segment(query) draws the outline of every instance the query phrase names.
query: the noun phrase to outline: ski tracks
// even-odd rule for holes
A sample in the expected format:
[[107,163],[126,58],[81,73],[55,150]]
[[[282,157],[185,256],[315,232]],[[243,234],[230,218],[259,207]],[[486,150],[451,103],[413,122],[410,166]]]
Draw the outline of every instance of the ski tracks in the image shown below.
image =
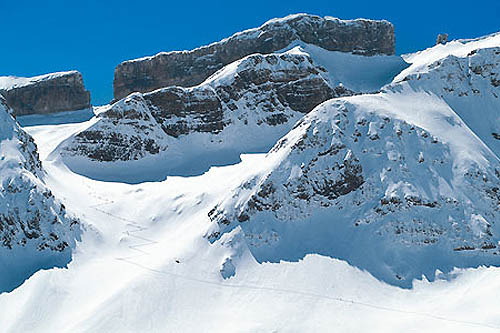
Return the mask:
[[138,235],[140,233],[145,231],[150,228],[145,227],[130,219],[120,216],[111,213],[101,208],[102,206],[114,204],[115,202],[106,198],[91,193],[91,196],[103,202],[89,206],[91,208],[101,213],[114,219],[115,220],[124,224],[127,229],[121,233],[128,237],[133,238],[138,241],[136,244],[128,245],[128,248],[133,251],[138,252],[137,254],[125,257],[115,257],[116,260],[124,261],[141,256],[145,255],[149,255],[151,254],[142,248],[153,245],[158,243],[157,241]]
[[303,291],[244,284],[232,284],[215,281],[206,280],[166,271],[151,268],[131,260],[131,259],[151,254],[142,248],[159,243],[158,242],[136,234],[150,229],[139,224],[135,221],[113,214],[108,211],[101,209],[100,207],[113,204],[115,202],[99,196],[91,194],[95,198],[104,202],[89,207],[124,224],[128,228],[123,233],[128,237],[135,238],[139,243],[127,246],[131,250],[137,252],[137,254],[125,257],[116,257],[115,260],[122,261],[153,273],[174,277],[193,282],[225,288],[234,289],[259,290],[319,299],[370,308],[380,311],[415,315],[443,322],[447,322],[462,325],[480,327],[487,329],[500,330],[500,327],[486,323],[458,319],[422,312],[393,308],[387,306],[367,303],[340,297],[336,297]]

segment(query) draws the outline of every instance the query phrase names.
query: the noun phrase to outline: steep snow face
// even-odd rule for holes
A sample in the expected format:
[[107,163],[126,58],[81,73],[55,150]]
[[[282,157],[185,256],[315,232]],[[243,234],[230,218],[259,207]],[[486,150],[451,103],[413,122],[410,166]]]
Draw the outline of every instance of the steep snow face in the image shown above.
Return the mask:
[[[498,158],[472,132],[447,104],[435,95],[407,89],[399,93],[385,93],[344,98],[325,102],[301,120],[291,132],[278,142],[267,155],[260,169],[227,195],[209,214],[213,224],[206,234],[208,240],[232,245],[242,243],[248,246],[258,261],[300,260],[306,253],[317,253],[343,259],[385,281],[402,286],[411,286],[411,281],[423,274],[432,279],[436,269],[448,271],[455,267],[484,264],[500,264],[498,245],[500,234],[500,164]],[[237,255],[230,260],[237,263]]]
[[[424,54],[416,55],[410,59],[416,62],[409,68],[396,77],[395,82],[386,89],[396,91],[407,84],[414,90],[424,90],[440,96],[457,113],[482,141],[488,145],[490,149],[500,157],[500,34],[492,37],[467,43],[458,48],[455,41],[448,47],[438,45],[434,49],[426,50]],[[493,46],[496,42],[497,47],[474,49],[484,44]],[[438,55],[442,55],[445,50],[450,54],[435,61]],[[431,59],[433,61],[422,65],[422,61]],[[464,51],[469,51],[465,55]]]
[[298,42],[294,42],[289,47],[284,50],[293,53],[304,53],[310,56],[314,63],[326,70],[326,78],[332,86],[337,86],[341,85],[350,90],[360,93],[373,93],[378,91],[384,86],[392,82],[396,76],[410,65],[400,56],[381,55],[365,56],[350,53],[334,51],[329,51],[315,45]]
[[467,40],[467,39],[451,41],[445,44],[439,44],[425,50],[403,56],[405,61],[412,65],[400,73],[394,80],[396,82],[403,80],[406,76],[423,71],[426,71],[428,65],[450,56],[461,57],[465,57],[473,51],[481,49],[496,47],[500,47],[500,33],[496,33],[491,35],[480,38]]
[[[132,182],[163,179],[168,174],[192,175],[204,172],[211,166],[238,162],[241,152],[264,152],[269,150],[279,138],[286,134],[299,118],[322,102],[334,97],[354,94],[343,86],[331,87],[325,77],[325,70],[315,65],[307,54],[283,53],[285,54],[252,55],[225,67],[200,85],[192,88],[169,87],[145,94],[135,93],[116,103],[103,109],[98,115],[96,121],[84,130],[66,140],[59,149],[65,162],[73,171],[98,179]],[[147,168],[147,173],[137,167]],[[135,168],[130,168],[130,162],[134,163]]]
[[75,240],[79,233],[79,222],[67,215],[64,205],[55,199],[52,193],[43,183],[44,172],[38,157],[37,148],[32,138],[20,128],[12,117],[12,111],[7,105],[4,99],[0,95],[0,273],[0,292],[9,291],[16,287],[36,271],[40,269],[66,265],[71,260],[71,248],[75,246]]

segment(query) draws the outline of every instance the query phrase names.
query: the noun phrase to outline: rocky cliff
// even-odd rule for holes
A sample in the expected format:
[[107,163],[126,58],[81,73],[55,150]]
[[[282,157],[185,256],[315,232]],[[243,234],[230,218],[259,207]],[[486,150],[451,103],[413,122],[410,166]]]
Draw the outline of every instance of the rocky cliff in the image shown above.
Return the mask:
[[353,92],[341,85],[332,87],[327,78],[328,74],[324,68],[315,64],[308,54],[299,52],[287,52],[282,54],[250,55],[222,69],[200,85],[191,88],[169,87],[142,94],[136,93],[98,111],[97,122],[65,141],[61,148],[63,156],[77,169],[82,165],[81,161],[73,164],[69,161],[77,157],[99,162],[133,161],[160,155],[166,159],[165,164],[172,168],[185,164],[196,155],[215,154],[230,150],[238,155],[242,152],[267,150],[276,140],[287,132],[300,117],[322,102],[335,97],[352,95]]
[[0,92],[5,98],[14,111],[14,115],[42,114],[66,111],[72,111],[90,108],[90,94],[85,88],[81,74],[76,71],[53,73],[30,78],[14,77],[0,77]]
[[189,51],[162,52],[154,56],[124,62],[118,65],[115,70],[114,87],[114,99],[120,99],[132,92],[147,92],[160,88],[174,85],[188,87],[201,83],[212,74],[224,66],[253,53],[267,54],[281,50],[287,47],[295,41],[301,41],[305,43],[315,45],[330,51],[352,52],[357,54],[368,55],[383,54],[390,55],[394,54],[395,48],[394,26],[386,21],[379,21],[359,19],[355,20],[340,20],[336,18],[299,14],[269,21],[260,27],[241,32],[221,41]]
[[32,138],[22,130],[12,117],[12,110],[8,107],[4,98],[0,95],[0,273],[0,293],[14,288],[39,269],[66,265],[71,259],[71,253],[80,230],[80,224],[77,220],[68,216],[64,205],[54,197],[43,181],[44,170],[38,157],[37,148]]

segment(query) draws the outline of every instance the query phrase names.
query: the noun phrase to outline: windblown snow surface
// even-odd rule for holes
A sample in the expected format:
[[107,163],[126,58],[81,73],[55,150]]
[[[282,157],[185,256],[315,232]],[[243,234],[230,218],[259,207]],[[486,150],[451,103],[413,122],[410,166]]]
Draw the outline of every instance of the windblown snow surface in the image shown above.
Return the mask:
[[[495,253],[500,235],[498,213],[494,196],[499,177],[498,140],[491,140],[499,126],[495,62],[499,58],[492,50],[456,54],[439,46],[422,52],[430,57],[426,65],[417,65],[418,54],[406,58],[412,65],[379,93],[329,100],[304,117],[269,153],[243,154],[239,163],[212,168],[201,175],[189,177],[168,176],[164,181],[131,184],[93,180],[70,171],[56,151],[62,141],[94,124],[95,118],[85,122],[25,127],[39,145],[40,156],[47,174],[45,181],[57,197],[64,199],[70,213],[80,217],[86,228],[67,269],[40,270],[13,292],[0,294],[0,330],[8,332],[328,332],[491,332],[500,330],[500,269],[479,264],[499,264]],[[342,180],[336,192],[315,194],[314,178],[327,174],[333,180]],[[425,219],[421,228],[403,224],[399,234],[396,219],[383,228],[387,216],[401,218],[412,216]],[[447,216],[449,225],[427,222],[425,218]],[[488,70],[468,71],[468,64],[477,60]],[[267,201],[248,203],[260,193],[271,203],[280,203],[275,210]],[[399,255],[415,253],[419,254],[407,266]],[[269,182],[289,185],[269,193]],[[338,206],[348,215],[357,216],[348,225]],[[433,80],[451,75],[445,86]],[[292,201],[286,192],[300,194],[300,200]],[[446,72],[456,61],[461,71]],[[368,199],[360,196],[359,187],[365,186]],[[457,48],[482,41],[461,41]],[[349,186],[345,185],[345,171],[350,169]],[[429,75],[430,89],[424,88],[425,75]],[[378,213],[371,213],[374,204],[382,205]],[[228,220],[210,219],[214,212]],[[476,118],[488,119],[488,125],[476,122]],[[363,181],[356,177],[361,163]],[[472,107],[477,100],[485,103],[479,108]],[[489,39],[487,47],[500,47]],[[431,230],[436,233],[419,234],[420,230]],[[309,196],[310,206],[302,203]],[[458,268],[461,257],[466,264]],[[299,211],[298,219],[289,218]],[[393,273],[406,272],[399,278]],[[374,224],[365,222],[373,216]],[[328,168],[337,165],[344,170]]]

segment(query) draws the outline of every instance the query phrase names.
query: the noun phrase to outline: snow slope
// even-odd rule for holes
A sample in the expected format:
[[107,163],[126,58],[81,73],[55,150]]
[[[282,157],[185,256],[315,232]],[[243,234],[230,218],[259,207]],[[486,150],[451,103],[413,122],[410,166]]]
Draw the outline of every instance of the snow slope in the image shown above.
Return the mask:
[[500,33],[476,40],[468,41],[453,41],[445,45],[439,45],[421,52],[405,57],[407,61],[412,62],[411,66],[401,72],[387,89],[396,90],[407,84],[415,90],[423,90],[441,97],[490,148],[499,156],[500,156],[500,102]]
[[[213,168],[203,175],[194,177],[170,177],[165,181],[131,185],[95,181],[70,172],[64,165],[54,160],[47,159],[51,149],[41,149],[41,157],[48,172],[47,182],[58,196],[64,196],[69,208],[89,225],[68,268],[40,271],[13,292],[0,294],[0,321],[4,332],[101,332],[228,331],[232,332],[307,331],[330,332],[333,327],[344,332],[433,331],[438,327],[440,332],[493,332],[500,329],[498,313],[500,270],[495,268],[457,270],[446,278],[441,274],[436,282],[415,281],[412,289],[402,289],[377,280],[367,272],[355,268],[342,261],[315,254],[297,262],[258,263],[247,248],[241,248],[237,274],[225,280],[219,270],[231,251],[228,247],[209,243],[202,236],[210,225],[207,215],[212,206],[232,187],[237,186],[246,175],[266,164],[264,154],[244,155],[240,164]],[[42,148],[57,145],[66,136],[81,129],[82,124],[39,126],[27,128]]]
[[19,285],[32,274],[42,268],[61,267],[66,265],[71,259],[71,251],[80,232],[79,221],[69,216],[66,212],[65,206],[58,201],[43,181],[45,174],[38,156],[37,148],[31,136],[22,130],[11,116],[12,111],[7,105],[4,99],[0,95],[0,274],[0,292],[10,291]]
[[465,57],[473,51],[480,49],[485,49],[500,46],[500,33],[495,33],[490,35],[475,39],[467,39],[453,40],[445,44],[439,44],[425,50],[410,54],[403,55],[403,59],[407,62],[411,64],[407,69],[403,70],[400,74],[395,77],[394,81],[398,82],[405,78],[406,76],[426,70],[429,65],[447,57],[452,56],[461,58]]
[[[436,269],[447,272],[454,268],[500,263],[497,247],[499,241],[500,161],[472,132],[450,107],[435,95],[408,89],[400,92],[350,97],[325,102],[301,120],[291,132],[279,141],[266,157],[259,172],[248,177],[209,213],[214,225],[207,235],[208,240],[227,243],[229,237],[245,243],[259,262],[298,261],[308,253],[317,253],[343,259],[385,281],[407,287],[424,273],[431,280]],[[233,232],[234,228],[242,228],[237,234]],[[232,261],[238,261],[237,252]]]
[[344,52],[328,51],[317,46],[300,42],[295,42],[284,50],[291,53],[304,53],[310,56],[314,63],[325,69],[327,73],[324,77],[330,82],[331,86],[337,86],[341,85],[352,91],[363,93],[372,93],[376,92],[386,85],[392,82],[396,76],[410,65],[400,56],[389,56],[385,55],[363,56]]

